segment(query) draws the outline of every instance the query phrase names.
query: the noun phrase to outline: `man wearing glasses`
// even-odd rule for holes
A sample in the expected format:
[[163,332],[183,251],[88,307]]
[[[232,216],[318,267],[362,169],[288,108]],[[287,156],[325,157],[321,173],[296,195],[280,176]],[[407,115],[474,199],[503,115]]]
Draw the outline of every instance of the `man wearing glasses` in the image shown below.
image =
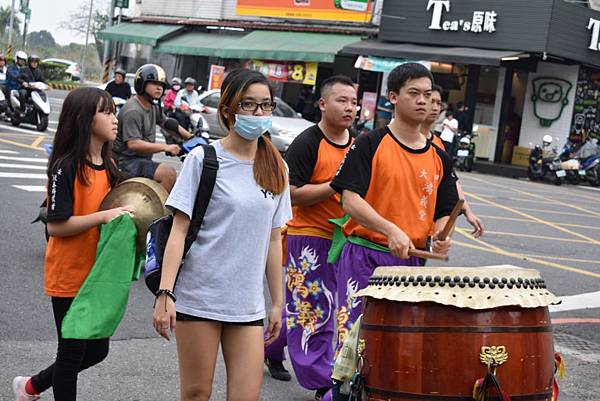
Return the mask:
[[333,76],[322,83],[318,104],[322,115],[319,123],[307,129],[295,138],[287,151],[286,160],[289,167],[290,191],[293,208],[293,218],[288,223],[286,261],[287,272],[286,276],[285,325],[287,332],[280,335],[279,340],[266,349],[266,362],[273,377],[283,380],[283,349],[287,337],[288,350],[298,382],[305,388],[316,391],[315,399],[320,401],[331,386],[331,366],[333,358],[333,341],[336,306],[335,302],[336,284],[334,266],[327,262],[334,227],[328,220],[344,216],[339,197],[329,185],[354,140],[348,130],[356,116],[357,93],[353,81],[345,76]]

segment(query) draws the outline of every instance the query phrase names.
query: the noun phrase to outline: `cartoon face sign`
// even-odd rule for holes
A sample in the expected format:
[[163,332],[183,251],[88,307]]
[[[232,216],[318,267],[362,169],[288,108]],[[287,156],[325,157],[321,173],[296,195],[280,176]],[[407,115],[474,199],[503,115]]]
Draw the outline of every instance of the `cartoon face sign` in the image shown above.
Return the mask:
[[573,86],[570,82],[560,78],[544,77],[533,79],[533,94],[531,99],[534,104],[534,114],[539,119],[540,123],[543,127],[550,127],[553,122],[561,118],[562,112],[565,106],[569,103],[568,96]]

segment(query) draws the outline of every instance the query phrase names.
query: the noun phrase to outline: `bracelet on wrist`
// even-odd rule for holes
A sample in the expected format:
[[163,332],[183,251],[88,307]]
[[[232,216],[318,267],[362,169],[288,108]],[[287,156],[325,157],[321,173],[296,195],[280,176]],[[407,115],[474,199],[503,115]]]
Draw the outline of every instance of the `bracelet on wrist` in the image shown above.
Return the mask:
[[171,290],[167,289],[160,289],[156,292],[155,296],[158,298],[158,297],[163,294],[172,299],[174,303],[175,301],[176,303],[176,298],[174,294]]

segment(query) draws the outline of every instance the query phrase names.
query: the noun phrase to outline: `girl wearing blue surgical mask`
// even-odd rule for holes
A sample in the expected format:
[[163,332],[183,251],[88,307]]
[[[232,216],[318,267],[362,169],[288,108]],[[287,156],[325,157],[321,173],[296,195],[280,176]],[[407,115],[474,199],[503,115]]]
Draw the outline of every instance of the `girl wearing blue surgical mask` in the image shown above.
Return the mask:
[[[274,341],[280,332],[283,300],[281,263],[282,257],[280,229],[292,217],[286,165],[275,147],[264,135],[270,129],[272,112],[276,106],[269,83],[262,73],[245,69],[232,70],[223,81],[219,109],[220,122],[228,131],[228,136],[213,143],[219,164],[215,187],[196,241],[191,247],[180,270],[179,266],[201,175],[204,152],[202,147],[195,148],[186,158],[181,173],[166,203],[174,213],[174,222],[165,252],[162,277],[154,309],[154,327],[159,334],[168,340],[176,332],[180,372],[181,401],[209,400],[218,350],[221,345],[227,371],[227,400],[259,400],[263,374],[264,346]],[[269,313],[265,311],[263,279],[266,273],[272,304]]]

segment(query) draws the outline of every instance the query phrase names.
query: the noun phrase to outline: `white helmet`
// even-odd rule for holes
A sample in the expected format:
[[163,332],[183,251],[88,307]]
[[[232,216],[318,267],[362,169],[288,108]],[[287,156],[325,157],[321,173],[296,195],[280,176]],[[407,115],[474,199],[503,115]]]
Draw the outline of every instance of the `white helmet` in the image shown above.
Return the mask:
[[552,143],[552,139],[553,140],[551,135],[544,135],[542,139],[543,144],[546,146],[550,145]]
[[465,136],[466,137],[462,137],[459,142],[462,144],[469,145],[471,141],[470,140],[469,138]]
[[27,61],[28,57],[28,55],[23,51],[17,51],[15,57],[17,60],[20,59],[24,61]]

